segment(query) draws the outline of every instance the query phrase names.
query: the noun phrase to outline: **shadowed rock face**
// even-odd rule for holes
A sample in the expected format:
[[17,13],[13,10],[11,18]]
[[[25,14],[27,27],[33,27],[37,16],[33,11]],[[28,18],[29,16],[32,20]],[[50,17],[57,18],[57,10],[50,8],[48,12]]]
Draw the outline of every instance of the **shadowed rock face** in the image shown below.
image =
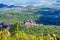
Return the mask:
[[10,28],[10,24],[6,22],[2,22],[1,24],[0,22],[0,28]]
[[[41,15],[41,17],[38,20],[36,20],[37,23],[39,23],[39,24],[42,23],[42,24],[48,24],[48,25],[60,25],[60,10],[52,10],[52,11],[39,11],[37,13]],[[41,14],[42,14],[42,15]]]

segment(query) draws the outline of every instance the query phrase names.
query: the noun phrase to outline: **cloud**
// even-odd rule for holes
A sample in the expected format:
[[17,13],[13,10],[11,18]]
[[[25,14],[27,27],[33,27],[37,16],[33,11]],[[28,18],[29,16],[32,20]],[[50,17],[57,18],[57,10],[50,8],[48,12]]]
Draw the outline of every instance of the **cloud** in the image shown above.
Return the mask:
[[10,5],[12,4],[17,5],[21,5],[30,4],[41,5],[52,6],[55,2],[55,4],[59,2],[59,0],[11,0],[13,1],[9,0],[0,0],[0,3],[4,3]]

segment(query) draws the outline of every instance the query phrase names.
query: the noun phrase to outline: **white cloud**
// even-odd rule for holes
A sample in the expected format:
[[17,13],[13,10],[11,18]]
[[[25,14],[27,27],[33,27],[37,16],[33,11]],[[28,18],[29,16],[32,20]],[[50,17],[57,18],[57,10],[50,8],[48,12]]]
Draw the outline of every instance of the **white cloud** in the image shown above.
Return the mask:
[[22,5],[29,4],[34,4],[35,6],[39,5],[43,5],[46,6],[44,5],[48,6],[52,6],[55,2],[55,4],[59,2],[59,0],[11,0],[13,1],[9,0],[0,0],[0,3],[4,3],[9,5],[10,4],[20,5],[24,4]]
[[39,4],[45,6],[53,6],[54,4],[55,2],[56,4],[56,0],[39,0]]

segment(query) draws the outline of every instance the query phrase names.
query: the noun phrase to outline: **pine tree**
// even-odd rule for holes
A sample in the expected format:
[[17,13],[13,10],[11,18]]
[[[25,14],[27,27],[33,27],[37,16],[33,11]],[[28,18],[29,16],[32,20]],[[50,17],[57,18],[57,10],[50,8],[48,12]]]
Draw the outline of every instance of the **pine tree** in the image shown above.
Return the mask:
[[19,32],[18,25],[17,21],[15,24],[14,23],[11,29],[11,32],[13,35]]
[[15,23],[14,23],[11,29],[11,38],[12,36],[11,40],[19,40],[19,35],[20,37],[19,32],[19,27],[17,22]]

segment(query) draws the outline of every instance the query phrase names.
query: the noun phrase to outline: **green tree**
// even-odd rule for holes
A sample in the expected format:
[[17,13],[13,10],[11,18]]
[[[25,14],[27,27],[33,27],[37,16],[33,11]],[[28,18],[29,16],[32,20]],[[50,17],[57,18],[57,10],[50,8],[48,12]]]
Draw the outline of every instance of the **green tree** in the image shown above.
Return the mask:
[[11,29],[11,32],[13,35],[19,32],[18,26],[19,27],[17,22],[14,24],[13,25]]

